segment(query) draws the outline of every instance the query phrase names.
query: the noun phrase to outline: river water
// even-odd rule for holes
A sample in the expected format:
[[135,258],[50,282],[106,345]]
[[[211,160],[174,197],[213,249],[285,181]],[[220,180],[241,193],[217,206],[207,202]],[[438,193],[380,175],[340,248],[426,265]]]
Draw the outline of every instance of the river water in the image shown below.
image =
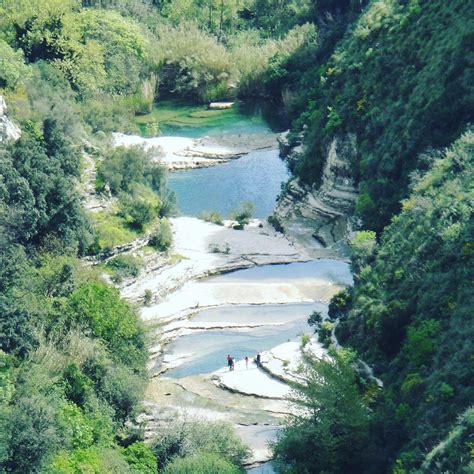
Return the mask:
[[[241,270],[204,280],[203,284],[210,281],[229,287],[254,283],[291,283],[302,294],[300,303],[249,305],[241,304],[202,310],[193,317],[193,323],[216,328],[196,331],[177,338],[166,347],[165,355],[175,360],[180,360],[180,365],[167,371],[164,376],[168,378],[177,379],[200,374],[209,374],[226,365],[226,354],[230,353],[238,360],[272,348],[285,342],[295,340],[302,334],[312,332],[306,321],[312,311],[327,312],[327,294],[334,292],[334,288],[352,284],[352,278],[348,264],[340,261],[325,259],[285,265],[270,265]],[[207,168],[170,172],[168,182],[169,188],[175,192],[180,213],[187,216],[198,216],[205,211],[216,210],[224,217],[228,217],[243,201],[252,201],[255,206],[255,217],[265,218],[271,214],[282,183],[288,179],[289,173],[277,150],[271,148],[253,151],[238,159],[225,164]],[[244,107],[221,112],[192,107],[182,108],[171,107],[166,111],[156,111],[147,118],[152,121],[161,116],[169,117],[158,124],[162,133],[169,135],[199,137],[207,135],[240,135],[244,141],[247,134],[267,134],[282,130],[281,123],[267,121],[262,110],[249,110]],[[275,472],[271,464],[267,463],[248,472],[270,474]],[[260,436],[266,440],[272,438],[277,427],[263,427],[269,432]],[[238,327],[246,324],[257,326],[249,328]],[[199,282],[195,291],[199,293]]]
[[254,151],[237,160],[213,167],[171,172],[168,179],[168,186],[176,194],[178,207],[181,213],[188,216],[199,216],[204,210],[217,210],[223,218],[230,217],[231,213],[238,208],[243,201],[251,201],[255,207],[255,217],[264,218],[270,215],[275,206],[276,198],[281,189],[281,184],[287,181],[289,175],[286,165],[281,159],[276,149]]
[[[229,140],[234,144],[229,146],[239,149],[255,141],[261,143],[263,148],[255,144],[255,150],[241,158],[222,165],[209,168],[175,171],[169,174],[168,188],[176,193],[179,212],[187,216],[199,216],[204,210],[217,210],[223,218],[229,217],[244,201],[252,202],[255,207],[255,217],[264,218],[270,215],[275,205],[276,198],[280,191],[282,183],[287,181],[289,174],[285,163],[280,159],[276,145],[276,133],[283,131],[288,126],[275,109],[266,104],[237,104],[233,108],[225,110],[209,110],[205,107],[166,101],[159,103],[149,115],[138,118],[144,135],[150,129],[167,136],[180,136],[196,138],[210,137],[214,140]],[[268,143],[274,143],[269,148]]]

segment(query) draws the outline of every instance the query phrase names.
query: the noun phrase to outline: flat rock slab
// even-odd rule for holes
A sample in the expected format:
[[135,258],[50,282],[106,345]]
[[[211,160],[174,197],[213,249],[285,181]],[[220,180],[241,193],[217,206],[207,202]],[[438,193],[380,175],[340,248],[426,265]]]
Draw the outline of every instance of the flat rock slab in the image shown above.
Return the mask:
[[229,109],[233,107],[234,106],[234,102],[213,102],[209,104],[209,108],[214,110],[218,110]]
[[[181,256],[182,260],[173,265],[165,266],[158,270],[147,274],[142,274],[137,281],[121,290],[122,296],[131,300],[138,300],[142,299],[146,289],[153,292],[155,299],[162,300],[165,295],[175,292],[186,283],[214,273],[255,266],[256,263],[282,263],[304,261],[308,259],[303,249],[297,248],[281,234],[276,233],[266,224],[262,227],[250,226],[244,230],[235,230],[203,221],[196,218],[180,217],[171,220],[174,241],[173,252]],[[196,305],[199,299],[190,292],[187,297],[174,293],[169,299],[189,298],[187,300],[177,304],[177,308],[163,313],[157,307],[143,308],[142,316],[147,320],[177,311]],[[226,246],[230,247],[228,253],[215,251]],[[201,288],[204,296],[205,289]],[[289,298],[285,302],[292,302]],[[269,302],[267,297],[264,302]]]
[[214,373],[219,386],[222,388],[242,394],[255,396],[263,398],[284,399],[290,394],[291,390],[289,386],[271,377],[263,371],[256,367],[254,363],[250,362],[247,369],[245,361],[238,361],[235,365],[235,370],[229,371],[227,367]]
[[163,136],[150,138],[146,138],[136,135],[128,135],[120,133],[113,133],[113,141],[115,146],[123,146],[127,147],[131,146],[140,145],[154,153],[154,159],[162,163],[170,169],[180,169],[211,166],[217,164],[242,156],[244,152],[215,143],[207,139],[205,144],[199,139],[195,139],[184,137],[169,137]]

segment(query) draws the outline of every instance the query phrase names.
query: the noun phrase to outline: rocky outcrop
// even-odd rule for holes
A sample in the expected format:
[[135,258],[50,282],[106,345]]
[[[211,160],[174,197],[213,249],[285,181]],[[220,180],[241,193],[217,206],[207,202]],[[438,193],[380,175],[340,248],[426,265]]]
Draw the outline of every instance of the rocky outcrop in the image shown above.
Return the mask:
[[7,106],[3,96],[0,95],[0,143],[4,143],[11,140],[18,140],[21,135],[21,131],[19,127],[10,119],[6,116]]
[[[352,170],[352,164],[354,160],[356,151],[356,140],[354,134],[334,138],[328,148],[326,162],[324,167],[321,186],[316,190],[303,185],[296,179],[290,181],[287,185],[285,191],[279,200],[273,216],[290,235],[306,240],[309,235],[323,247],[340,247],[339,250],[343,250],[346,236],[351,232],[353,224],[353,216],[357,194],[357,189]],[[300,144],[298,149],[293,148],[289,150],[284,140],[280,140],[280,149],[285,149],[290,160],[297,159],[297,155],[302,152]]]

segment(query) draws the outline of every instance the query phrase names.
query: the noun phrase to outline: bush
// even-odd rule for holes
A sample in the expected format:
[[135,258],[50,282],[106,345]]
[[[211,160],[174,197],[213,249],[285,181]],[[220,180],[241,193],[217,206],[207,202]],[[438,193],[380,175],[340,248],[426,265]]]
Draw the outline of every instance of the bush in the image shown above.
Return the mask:
[[185,458],[177,458],[167,465],[163,472],[166,474],[208,474],[213,473],[218,474],[238,474],[242,472],[239,468],[231,463],[222,456],[214,453],[202,452],[197,452],[197,453]]
[[318,329],[323,320],[323,318],[321,312],[317,311],[313,311],[309,317],[308,318],[308,324],[313,327],[316,333]]
[[202,220],[213,223],[217,225],[223,225],[223,222],[220,213],[217,211],[205,211],[200,216]]
[[245,202],[241,204],[240,208],[233,212],[231,215],[234,220],[236,220],[239,227],[237,227],[241,229],[248,224],[250,219],[255,211],[255,205],[251,202]]
[[153,294],[151,290],[150,289],[146,289],[144,293],[143,301],[145,306],[149,306],[152,300]]
[[56,397],[46,396],[38,393],[30,394],[15,400],[15,405],[9,417],[10,425],[7,429],[10,433],[9,446],[10,455],[8,465],[10,472],[32,472],[31,467],[41,468],[50,455],[62,445],[64,441],[56,422],[56,417],[59,401]]
[[326,347],[330,346],[331,341],[331,337],[334,326],[334,324],[327,320],[322,322],[319,328],[318,333],[319,339],[322,344]]
[[70,321],[89,329],[95,337],[102,339],[111,352],[112,356],[117,360],[132,367],[141,367],[146,357],[144,331],[134,309],[126,302],[121,299],[118,291],[102,282],[91,281],[80,286],[70,296],[67,303],[67,313]]
[[5,41],[0,39],[0,88],[5,88],[14,90],[18,85],[25,82],[31,74],[31,70],[25,65],[23,55],[21,50],[14,51]]
[[139,276],[142,260],[132,255],[123,254],[125,255],[119,255],[108,261],[106,265],[108,268],[112,269],[114,273],[113,278],[116,283],[121,282],[125,278],[131,277],[135,277]]
[[173,235],[172,234],[172,230],[168,220],[164,219],[161,219],[157,228],[151,236],[149,241],[149,245],[160,251],[166,251],[171,247]]
[[155,206],[151,203],[140,196],[136,195],[122,195],[120,199],[120,213],[131,226],[139,230],[142,230],[144,226],[152,221],[158,214]]
[[153,440],[152,448],[157,458],[157,464],[159,469],[163,469],[176,458],[182,458],[191,456],[197,453],[210,453],[223,459],[227,462],[236,466],[241,466],[248,454],[248,449],[236,434],[230,424],[223,422],[186,421],[182,420],[178,420],[162,427],[157,437]]
[[[150,153],[145,151],[142,146],[132,146],[128,147],[118,147],[113,149],[103,160],[99,165],[97,171],[97,182],[96,186],[99,192],[103,190],[105,183],[109,185],[112,194],[117,195],[123,192],[130,193],[138,185],[148,185],[156,192],[164,191],[165,187],[165,179],[166,171],[160,164],[153,161]],[[152,156],[156,156],[157,152],[155,149]]]
[[132,469],[132,472],[139,474],[156,474],[156,459],[151,448],[150,448],[142,442],[135,442],[124,449],[123,456]]
[[276,231],[284,234],[285,233],[285,229],[278,218],[273,215],[270,215],[267,219],[268,222],[275,230]]

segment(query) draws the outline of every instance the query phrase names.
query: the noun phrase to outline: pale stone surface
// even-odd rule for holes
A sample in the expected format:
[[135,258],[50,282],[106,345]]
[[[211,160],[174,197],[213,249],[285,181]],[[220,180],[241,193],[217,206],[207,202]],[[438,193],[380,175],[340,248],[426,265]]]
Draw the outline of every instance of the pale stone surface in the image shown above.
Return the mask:
[[239,361],[235,363],[235,370],[229,371],[227,367],[215,372],[219,386],[238,393],[266,398],[284,399],[289,395],[291,390],[289,386],[273,378],[257,367],[254,363],[250,361],[247,369],[245,361]]
[[164,136],[149,138],[145,138],[135,135],[127,135],[120,133],[113,133],[114,146],[124,146],[143,145],[145,149],[150,150],[156,160],[161,162],[170,169],[180,169],[211,166],[228,161],[230,159],[237,158],[244,153],[241,151],[216,144],[207,139],[205,142],[201,139],[195,139],[183,137],[168,137]]
[[[180,217],[171,220],[174,241],[173,251],[184,258],[176,264],[165,266],[151,273],[143,275],[134,283],[122,289],[122,296],[136,301],[142,298],[146,289],[152,290],[155,301],[160,300],[159,305],[142,308],[142,317],[147,320],[158,318],[168,318],[174,314],[206,305],[224,304],[225,300],[218,301],[222,294],[223,286],[200,284],[197,297],[192,281],[216,273],[268,263],[285,263],[299,261],[305,261],[309,259],[303,248],[294,245],[281,234],[276,233],[265,223],[262,228],[257,226],[249,227],[242,231],[230,229],[190,217]],[[273,287],[274,295],[267,297],[261,293],[264,289],[273,290],[268,286],[255,290],[254,296],[249,295],[249,302],[272,302],[271,298],[275,296],[275,290],[279,293],[284,303],[297,301],[296,294],[293,290]],[[226,244],[229,249],[228,253],[216,253],[216,247],[225,250]],[[228,303],[235,303],[237,296],[227,299]],[[161,300],[170,294],[166,301]],[[182,291],[176,292],[181,287]]]
[[209,108],[212,109],[222,110],[223,109],[229,109],[233,107],[234,103],[235,102],[213,102],[209,104]]
[[304,382],[304,372],[305,362],[303,357],[303,353],[319,358],[327,357],[327,351],[313,336],[307,345],[302,347],[301,341],[292,341],[284,343],[273,348],[269,351],[262,353],[262,366],[273,376],[288,382]]
[[21,135],[21,130],[12,120],[7,117],[7,105],[4,98],[0,94],[0,143],[5,142],[12,140],[14,141],[19,139]]

